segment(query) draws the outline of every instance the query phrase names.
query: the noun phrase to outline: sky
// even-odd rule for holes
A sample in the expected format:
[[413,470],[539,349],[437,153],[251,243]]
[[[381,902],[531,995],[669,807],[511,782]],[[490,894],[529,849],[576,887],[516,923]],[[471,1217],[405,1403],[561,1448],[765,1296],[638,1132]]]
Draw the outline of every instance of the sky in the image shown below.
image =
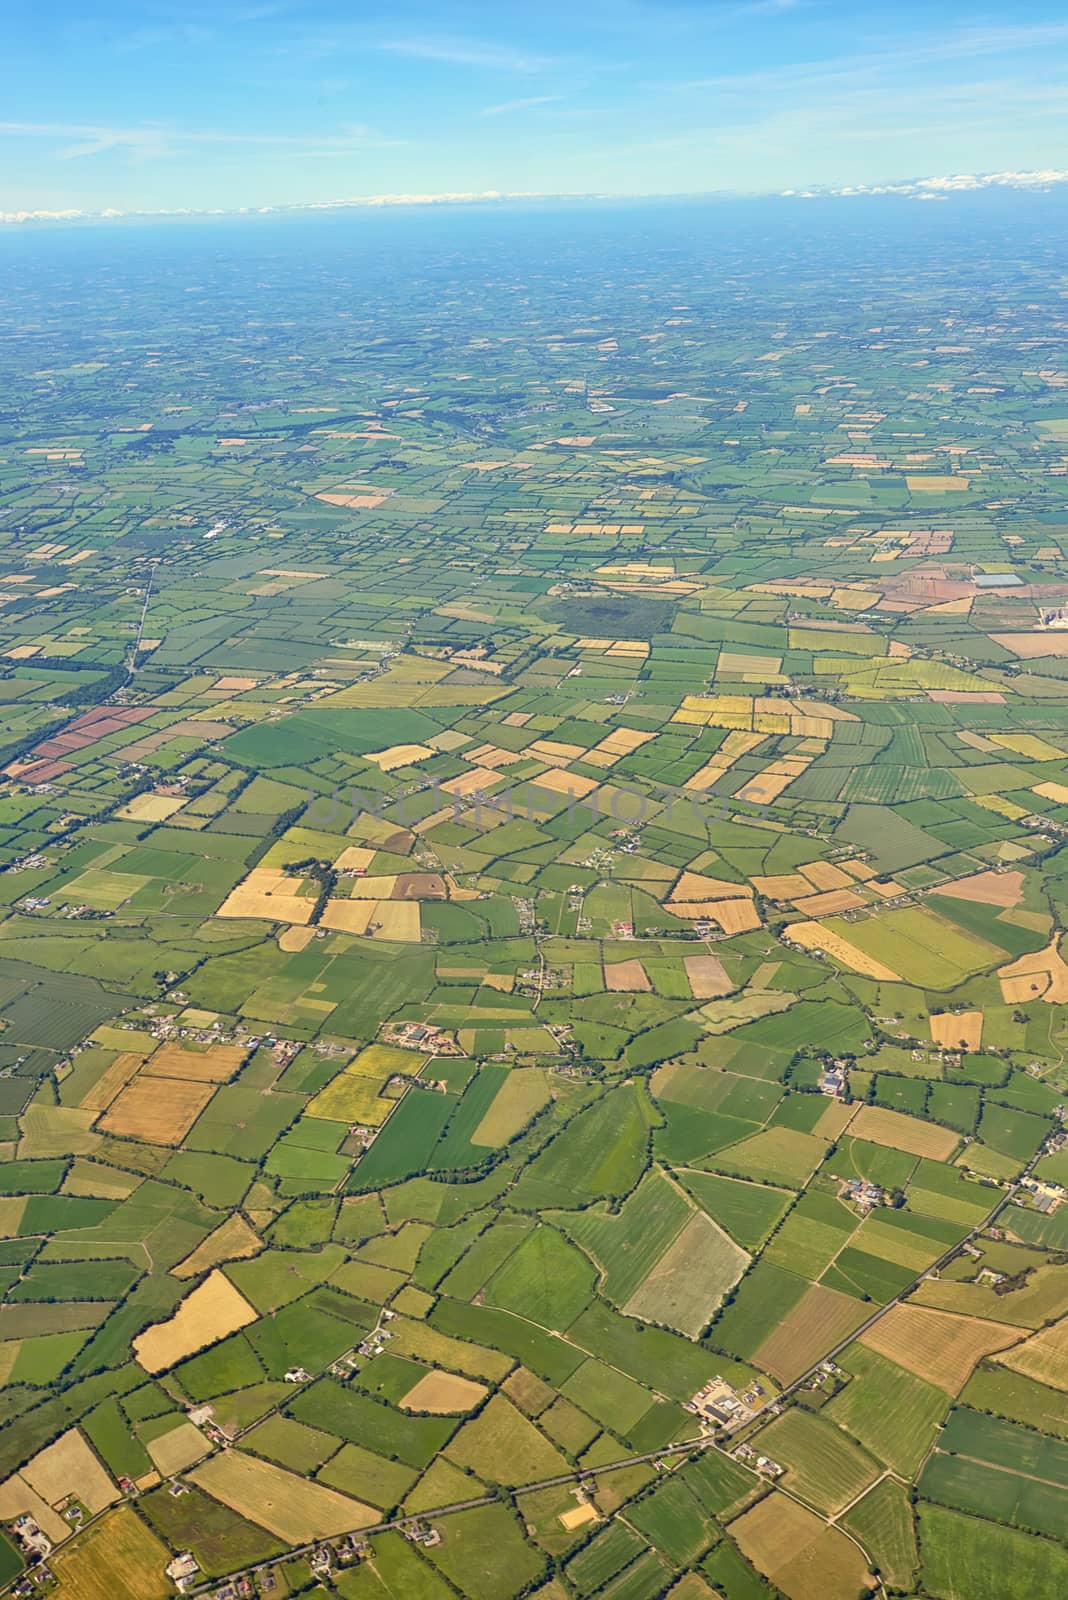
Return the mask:
[[6,0],[0,79],[0,216],[69,211],[233,210],[318,205],[377,197],[484,195],[654,195],[869,187],[953,174],[1060,172],[1068,168],[1068,13],[1062,3],[963,4],[956,0],[873,4],[864,0],[405,0]]

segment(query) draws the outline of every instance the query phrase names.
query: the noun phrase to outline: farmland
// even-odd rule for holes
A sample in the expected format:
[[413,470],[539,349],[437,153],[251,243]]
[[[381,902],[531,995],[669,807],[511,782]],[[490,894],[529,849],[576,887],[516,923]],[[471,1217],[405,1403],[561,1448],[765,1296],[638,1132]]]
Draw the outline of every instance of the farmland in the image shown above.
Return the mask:
[[[0,421],[0,1585],[22,1576],[14,1523],[29,1514],[53,1544],[59,1595],[164,1594],[166,1562],[188,1551],[208,1589],[274,1561],[278,1595],[319,1584],[298,1546],[329,1545],[332,1590],[362,1600],[579,1600],[854,1599],[872,1581],[939,1600],[1050,1600],[1065,1588],[1068,1275],[1068,657],[1060,282],[1050,228],[989,226],[976,249],[945,228],[933,252],[869,200],[867,241],[829,201],[793,207],[789,255],[738,214],[737,234],[694,210],[635,241],[625,206],[506,224],[497,210],[322,220],[314,253],[267,215],[211,233],[145,224],[94,273],[90,316],[72,231],[0,239],[0,298],[14,328],[0,361],[19,406]],[[415,1543],[392,1528],[341,1561],[347,1538],[409,1511],[425,1521]]]

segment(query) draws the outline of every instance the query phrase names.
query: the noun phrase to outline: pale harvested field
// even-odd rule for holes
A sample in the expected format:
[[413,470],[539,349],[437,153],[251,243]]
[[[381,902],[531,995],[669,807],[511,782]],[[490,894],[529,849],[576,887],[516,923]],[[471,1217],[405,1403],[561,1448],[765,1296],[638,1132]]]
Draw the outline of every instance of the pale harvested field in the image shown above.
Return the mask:
[[78,1429],[71,1429],[52,1444],[37,1454],[21,1471],[21,1476],[38,1495],[50,1505],[54,1505],[74,1492],[90,1511],[95,1514],[121,1498],[120,1493]]
[[954,1051],[963,1048],[973,1053],[980,1049],[983,1029],[983,1011],[968,1011],[957,1014],[946,1012],[930,1016],[929,1023],[932,1040],[937,1046]]
[[674,915],[687,920],[706,920],[715,922],[727,934],[754,931],[762,925],[754,903],[751,899],[734,898],[702,902],[670,903],[670,909]]
[[52,1593],[56,1600],[164,1600],[175,1591],[163,1572],[171,1553],[130,1507],[123,1505],[87,1530],[71,1548],[60,1553],[51,1563],[58,1583]]
[[135,1051],[122,1051],[86,1092],[79,1103],[80,1109],[88,1110],[95,1113],[104,1110],[136,1074],[147,1058]]
[[805,896],[794,900],[794,910],[807,917],[817,917],[841,913],[859,908],[865,903],[862,896],[851,889],[838,889]]
[[999,1363],[1035,1380],[1068,1393],[1068,1318],[1063,1318],[1058,1322],[1035,1333],[1016,1346],[996,1356]]
[[1023,894],[1023,873],[1017,870],[1002,872],[986,871],[937,887],[937,893],[942,896],[987,904],[1004,909],[1015,908]]
[[1059,952],[1059,936],[1055,936],[1048,947],[1041,951],[1023,956],[997,970],[1005,1004],[1017,1004],[1039,998],[1050,1004],[1062,1004],[1068,1002],[1068,968]]
[[100,1120],[99,1127],[103,1131],[161,1145],[176,1145],[181,1141],[215,1093],[215,1085],[182,1079],[142,1077],[134,1079],[120,1094]]
[[302,950],[316,938],[315,928],[311,926],[291,926],[283,929],[278,934],[277,941],[279,949],[287,953],[294,953]]
[[761,742],[763,734],[736,730],[729,733],[715,755],[685,782],[684,788],[691,791],[702,792],[713,786],[739,758]]
[[619,962],[605,963],[603,969],[606,990],[617,992],[652,992],[652,986],[640,960],[632,959]]
[[1062,656],[1068,653],[1068,634],[1063,631],[1043,630],[1034,632],[1018,632],[990,634],[991,638],[1021,658],[1030,659],[1045,657]]
[[770,1576],[795,1557],[822,1532],[824,1525],[820,1518],[797,1502],[774,1492],[730,1524],[730,1532],[743,1551],[758,1569]]
[[907,1304],[897,1304],[860,1337],[860,1343],[952,1395],[958,1395],[980,1359],[1019,1342],[1021,1331],[1018,1327]]
[[202,1432],[191,1422],[185,1421],[145,1446],[162,1479],[170,1477],[187,1469],[210,1453],[211,1445]]
[[578,798],[585,798],[599,786],[597,781],[584,775],[573,773],[563,768],[550,768],[528,781],[535,787],[559,795],[573,795]]
[[967,477],[944,474],[931,474],[927,475],[906,475],[906,483],[910,493],[934,493],[939,494],[958,491],[966,491],[969,487],[970,481]]
[[19,1472],[0,1484],[0,1523],[9,1523],[24,1512],[31,1515],[53,1544],[58,1544],[70,1536],[71,1528],[30,1486]]
[[169,1320],[152,1326],[133,1341],[134,1354],[142,1367],[150,1373],[158,1373],[256,1320],[258,1314],[222,1273],[217,1269],[184,1300]]
[[333,864],[338,871],[350,871],[365,872],[369,870],[376,852],[372,847],[352,845],[344,848]]
[[374,493],[352,494],[329,492],[316,493],[315,498],[329,505],[348,508],[371,509],[376,508],[385,502],[387,495]]
[[849,888],[854,880],[839,867],[833,863],[818,861],[800,867],[799,872],[815,890],[822,892]]
[[790,1600],[831,1600],[858,1595],[873,1581],[860,1548],[836,1527],[825,1525],[821,1519],[785,1495],[774,1492],[730,1525],[730,1532],[753,1564]]
[[362,758],[375,764],[385,773],[405,766],[409,766],[434,755],[434,751],[424,744],[398,744],[378,752],[368,753]]
[[421,920],[419,904],[415,902],[377,902],[372,923],[369,928],[372,937],[390,941],[419,943],[421,938]]
[[1041,797],[1050,799],[1058,804],[1068,803],[1068,786],[1054,781],[1045,781],[1031,787],[1033,793]]
[[410,1411],[446,1414],[469,1411],[484,1398],[488,1391],[481,1383],[447,1372],[433,1371],[425,1374],[403,1398],[400,1403],[403,1409]]
[[188,1475],[192,1481],[233,1510],[270,1531],[291,1545],[298,1545],[366,1527],[380,1521],[381,1512],[329,1488],[299,1477],[272,1463],[231,1450],[208,1459]]
[[770,804],[811,764],[809,758],[789,763],[782,762],[770,767],[763,773],[751,779],[738,790],[736,798],[753,804],[762,805]]
[[809,921],[788,925],[783,932],[785,937],[806,950],[821,950],[857,974],[885,982],[898,982],[902,981],[897,973],[847,942],[843,937],[815,922]]
[[714,954],[684,956],[684,967],[693,998],[702,1000],[720,997],[730,993],[735,986],[720,961]]
[[320,926],[333,930],[347,932],[358,936],[365,934],[375,910],[375,902],[341,899],[329,899],[320,919]]
[[792,900],[811,894],[812,884],[798,873],[767,876],[755,876],[751,880],[756,891],[768,898],[779,900]]
[[265,919],[296,924],[307,924],[315,904],[315,897],[300,895],[301,880],[288,876],[281,868],[261,867],[252,870],[242,882],[233,889],[215,913],[216,917]]
[[159,822],[165,820],[183,807],[187,802],[186,797],[158,795],[147,793],[136,796],[116,813],[117,817],[144,822]]
[[489,768],[475,767],[441,784],[441,791],[459,797],[470,797],[477,793],[486,793],[498,786],[504,781],[504,775]]
[[700,902],[730,898],[750,898],[752,893],[748,885],[715,878],[688,870],[682,872],[670,896],[671,903],[686,902]]
[[943,1161],[951,1156],[960,1143],[960,1136],[952,1130],[919,1120],[903,1113],[870,1105],[864,1105],[859,1108],[851,1126],[852,1136],[897,1149],[908,1153]]
[[151,1056],[142,1070],[145,1076],[161,1077],[216,1083],[226,1081],[236,1072],[248,1053],[242,1045],[212,1044],[205,1050],[187,1049],[178,1043],[168,1042],[161,1045]]
[[752,1359],[783,1384],[790,1382],[817,1362],[864,1320],[870,1311],[851,1297],[820,1285],[812,1285],[783,1320],[756,1350]]
[[182,1280],[195,1277],[209,1268],[228,1260],[245,1259],[254,1255],[263,1247],[263,1242],[241,1215],[235,1212],[201,1242],[193,1252],[171,1270],[171,1275]]

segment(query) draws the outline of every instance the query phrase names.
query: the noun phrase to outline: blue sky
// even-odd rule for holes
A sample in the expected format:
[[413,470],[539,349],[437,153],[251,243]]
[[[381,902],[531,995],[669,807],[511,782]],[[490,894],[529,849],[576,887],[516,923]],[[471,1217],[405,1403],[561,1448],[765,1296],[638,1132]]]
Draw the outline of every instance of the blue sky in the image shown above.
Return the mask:
[[7,0],[0,77],[0,211],[221,209],[329,202],[350,197],[471,193],[630,194],[754,191],[878,184],[932,174],[1068,168],[1068,15],[1063,4],[869,4],[867,0],[544,0],[436,0],[436,4],[370,0]]

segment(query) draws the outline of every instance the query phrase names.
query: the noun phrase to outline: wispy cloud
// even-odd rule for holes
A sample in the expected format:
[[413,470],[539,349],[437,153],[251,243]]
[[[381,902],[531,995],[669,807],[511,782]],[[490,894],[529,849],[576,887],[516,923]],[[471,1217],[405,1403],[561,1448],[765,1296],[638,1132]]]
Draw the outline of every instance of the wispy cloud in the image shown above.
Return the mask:
[[444,64],[520,73],[528,73],[544,69],[554,64],[553,58],[532,53],[484,39],[464,39],[412,36],[413,37],[379,41],[377,49],[406,57]]
[[191,129],[152,124],[121,128],[104,125],[0,121],[0,137],[68,140],[53,152],[57,159],[70,160],[121,151],[140,161],[160,157],[181,146],[260,147],[303,154],[342,155],[363,149],[390,147],[404,143],[363,124],[347,123],[334,130],[306,135],[242,132],[214,129]]
[[557,94],[546,94],[514,99],[483,108],[478,114],[483,117],[494,117],[537,108],[545,105],[559,103],[564,97]]

